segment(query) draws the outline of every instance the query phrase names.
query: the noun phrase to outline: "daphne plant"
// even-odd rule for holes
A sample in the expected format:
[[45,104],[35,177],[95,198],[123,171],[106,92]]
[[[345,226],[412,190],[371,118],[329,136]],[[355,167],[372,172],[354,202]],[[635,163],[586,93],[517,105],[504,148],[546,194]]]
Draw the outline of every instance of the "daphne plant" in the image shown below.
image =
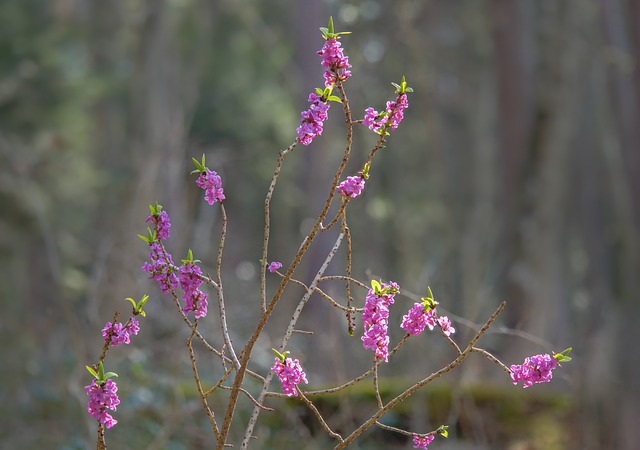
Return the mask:
[[[294,397],[308,407],[328,436],[334,440],[336,449],[346,448],[370,428],[377,427],[404,435],[413,442],[414,448],[426,449],[437,436],[448,437],[446,424],[432,430],[406,430],[384,424],[383,417],[412,395],[439,377],[459,366],[472,352],[481,354],[504,370],[515,384],[522,382],[525,388],[551,380],[553,370],[570,360],[569,349],[559,353],[537,355],[526,358],[522,364],[507,366],[491,353],[477,345],[507,305],[503,302],[467,342],[461,342],[450,319],[438,312],[439,304],[429,286],[424,297],[410,307],[400,323],[390,322],[390,310],[403,301],[399,284],[392,281],[371,280],[367,284],[352,276],[352,246],[346,211],[351,201],[360,201],[366,181],[372,176],[375,156],[402,122],[412,91],[403,76],[399,83],[393,83],[396,97],[380,113],[371,107],[364,109],[363,119],[355,118],[344,85],[352,75],[351,66],[339,39],[349,32],[336,32],[331,18],[327,28],[320,28],[324,44],[319,52],[325,85],[309,95],[310,107],[302,113],[294,141],[279,153],[264,203],[264,228],[261,267],[260,287],[253,306],[258,319],[242,349],[236,346],[230,336],[226,312],[221,265],[226,240],[227,218],[224,206],[225,196],[222,177],[206,166],[205,156],[194,158],[196,185],[205,191],[204,198],[209,205],[219,209],[220,231],[213,275],[204,273],[192,251],[177,266],[165,246],[171,227],[169,214],[157,201],[151,206],[146,235],[139,235],[151,251],[141,268],[173,302],[176,311],[189,330],[187,346],[195,384],[204,414],[210,420],[212,441],[219,450],[231,445],[230,431],[240,396],[246,396],[253,406],[237,445],[244,450],[251,444],[255,427],[261,413],[275,411],[265,404],[275,399]],[[346,123],[345,148],[322,206],[309,231],[287,264],[269,259],[271,229],[270,206],[285,160],[299,144],[307,146],[322,134],[330,103],[340,103]],[[296,345],[292,340],[307,303],[313,294],[317,294],[332,307],[346,315],[348,335],[354,336],[358,317],[362,324],[361,346],[372,353],[371,366],[363,373],[334,387],[307,390],[304,386],[314,379],[303,371],[301,361],[287,356]],[[96,366],[86,367],[94,379],[86,388],[89,398],[88,411],[98,422],[98,449],[106,448],[104,430],[118,423],[110,414],[120,403],[112,372],[104,373],[103,362],[110,347],[129,343],[140,328],[136,317],[146,315],[143,309],[149,297],[145,295],[139,302],[128,298],[134,310],[126,323],[117,322],[119,313],[103,328],[104,348]],[[393,367],[394,357],[410,339],[430,339],[434,336],[444,339],[454,351],[454,357],[441,368],[409,386],[393,398],[384,400],[379,389],[378,366]],[[343,435],[333,429],[311,399],[343,391],[354,385],[371,382],[377,406],[368,417]],[[275,360],[269,370],[255,362],[254,352],[287,287],[292,284],[302,287],[303,293],[291,312],[278,312],[292,318],[281,333],[279,346],[273,349]],[[317,235],[335,228],[335,242],[309,284],[295,278],[295,273]],[[378,135],[360,171],[344,178],[353,147],[353,129],[362,124]],[[202,381],[193,340],[201,341],[208,353],[218,359],[223,375]],[[341,247],[346,247],[344,275],[325,275]],[[344,293],[331,295],[320,286],[335,279],[344,283]],[[215,346],[215,336],[200,326],[203,321],[216,324],[222,343]],[[388,332],[393,326],[405,330],[404,336],[393,346]],[[247,376],[260,386],[252,395],[245,387]],[[228,391],[213,408],[209,400],[222,390]],[[282,390],[270,390],[274,375],[278,377]],[[302,360],[314,358],[296,348],[295,352]],[[217,312],[217,319],[208,314],[209,302]],[[427,328],[431,331],[438,329],[441,333],[423,333]],[[352,294],[357,288],[362,294]]]

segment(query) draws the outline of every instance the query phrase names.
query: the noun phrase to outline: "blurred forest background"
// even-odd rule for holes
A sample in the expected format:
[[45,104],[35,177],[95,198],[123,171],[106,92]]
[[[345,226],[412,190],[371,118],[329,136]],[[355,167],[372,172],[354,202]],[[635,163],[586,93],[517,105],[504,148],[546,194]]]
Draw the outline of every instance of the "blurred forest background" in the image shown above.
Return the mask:
[[[433,448],[578,449],[635,449],[640,436],[639,312],[640,263],[640,2],[629,0],[400,0],[396,1],[244,0],[1,0],[0,5],[0,329],[0,447],[75,449],[95,447],[95,423],[87,414],[84,387],[91,380],[84,367],[97,359],[103,342],[99,332],[115,310],[129,311],[122,299],[150,293],[149,312],[132,346],[111,351],[108,369],[119,373],[121,404],[115,416],[121,423],[106,434],[113,448],[211,449],[211,433],[194,390],[185,344],[186,331],[169,300],[138,270],[149,251],[135,235],[146,231],[147,204],[159,201],[173,218],[171,249],[177,262],[190,248],[210,269],[220,221],[193,184],[191,157],[206,154],[208,166],[223,177],[230,228],[224,261],[225,289],[233,338],[239,347],[256,321],[264,197],[279,151],[291,143],[309,91],[323,83],[317,50],[323,45],[319,30],[333,14],[337,29],[354,32],[341,40],[354,70],[346,88],[356,117],[369,105],[381,109],[403,74],[414,89],[404,121],[375,160],[365,194],[350,205],[355,277],[398,281],[404,291],[423,295],[429,284],[446,311],[471,322],[456,321],[457,337],[463,343],[503,299],[509,302],[494,331],[479,342],[509,364],[521,362],[526,355],[574,347],[574,361],[557,370],[554,382],[522,391],[498,367],[478,356],[417,396],[385,422],[425,433],[443,423],[451,425],[451,439],[435,441]],[[344,125],[339,106],[334,106],[323,136],[308,148],[298,147],[287,160],[273,204],[271,259],[289,262],[320,205],[342,154]],[[359,374],[369,361],[357,337],[349,339],[343,317],[318,300],[310,302],[304,326],[324,332],[324,338],[298,337],[292,344],[316,387]],[[329,448],[330,442],[299,402],[272,402],[278,413],[262,414],[255,448]],[[436,338],[417,340],[382,372],[389,393],[452,359],[451,349]],[[326,399],[322,409],[341,408],[330,420],[348,424],[372,401],[366,392],[353,392],[353,402]],[[375,430],[353,448],[410,448],[405,437]],[[330,235],[319,242],[295,276],[305,281],[314,274],[332,242]],[[279,340],[283,330],[276,319],[255,357],[255,369],[266,373],[272,360],[270,339]],[[350,175],[358,171],[375,137],[365,129],[357,133]],[[398,322],[413,301],[404,297],[390,319]],[[301,292],[289,289],[287,300],[296,301]],[[353,292],[361,307],[364,291]]]

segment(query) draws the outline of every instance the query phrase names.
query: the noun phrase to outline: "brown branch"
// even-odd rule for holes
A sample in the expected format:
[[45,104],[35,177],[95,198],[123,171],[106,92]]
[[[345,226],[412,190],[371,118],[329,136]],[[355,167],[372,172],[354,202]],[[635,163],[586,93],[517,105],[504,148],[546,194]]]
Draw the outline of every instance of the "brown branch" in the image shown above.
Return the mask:
[[331,430],[331,429],[315,406],[303,393],[297,385],[296,388],[300,396],[305,403],[312,411],[318,420],[325,431],[332,437],[339,440],[342,444],[344,441],[341,435]]
[[189,356],[196,386],[199,394],[202,406],[211,424],[216,440],[219,441],[220,436],[217,424],[215,420],[215,416],[209,405],[208,406],[207,396],[204,391],[201,384],[197,368],[195,354],[193,348],[193,338],[194,338],[197,326],[197,318],[187,341],[187,345],[189,352]]
[[410,387],[390,401],[382,408],[381,408],[355,430],[342,442],[335,447],[336,450],[345,448],[349,445],[359,436],[378,421],[378,419],[387,413],[397,405],[403,401],[425,385],[455,368],[465,359],[472,350],[473,346],[493,323],[507,304],[503,302],[471,340],[467,347],[449,364]]

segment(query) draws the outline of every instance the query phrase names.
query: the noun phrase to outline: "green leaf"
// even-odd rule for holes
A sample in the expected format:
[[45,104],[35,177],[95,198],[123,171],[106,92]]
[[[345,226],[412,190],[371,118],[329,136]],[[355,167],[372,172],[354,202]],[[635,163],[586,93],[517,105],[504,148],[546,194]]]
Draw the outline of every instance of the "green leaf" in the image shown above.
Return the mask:
[[333,20],[332,16],[330,16],[328,24],[328,34],[334,34],[334,27]]
[[138,304],[138,306],[140,309],[145,305],[149,298],[149,297],[150,296],[145,294],[142,298]]
[[365,180],[368,180],[370,171],[371,161],[370,161],[366,163],[362,171],[362,175]]
[[137,236],[148,244],[152,243],[148,240],[147,237],[143,236],[139,234],[137,234]]
[[381,288],[381,287],[380,283],[376,280],[371,280],[371,285],[374,291],[374,293],[378,294],[380,292]]
[[342,103],[342,99],[341,101],[340,97],[333,95],[331,95],[327,97],[327,100],[330,101],[341,103]]
[[133,306],[134,310],[136,310],[137,306],[136,302],[131,298],[129,297],[130,298],[126,298],[125,301],[129,301]]
[[282,354],[279,352],[274,348],[272,348],[272,350],[277,358],[278,358],[284,363],[287,354],[291,352],[287,351],[286,351],[283,353]]
[[316,88],[315,91],[317,95],[322,96],[324,95],[324,91],[322,89],[318,88]]
[[102,361],[100,361],[98,365],[98,377],[99,381],[104,381],[104,369]]
[[553,356],[559,362],[568,362],[572,360],[572,358],[568,356],[571,351],[572,351],[572,347],[570,347],[559,353],[554,353]]
[[196,159],[192,157],[192,160],[197,170],[192,171],[191,174],[195,173],[196,172],[204,172],[206,171],[205,160],[205,155],[203,154],[202,158],[202,162],[200,162]]
[[112,377],[118,377],[118,374],[113,372],[107,372],[104,376],[103,380],[107,381],[106,380]]
[[85,366],[87,370],[93,377],[97,379],[98,377],[98,373],[90,366],[87,365]]

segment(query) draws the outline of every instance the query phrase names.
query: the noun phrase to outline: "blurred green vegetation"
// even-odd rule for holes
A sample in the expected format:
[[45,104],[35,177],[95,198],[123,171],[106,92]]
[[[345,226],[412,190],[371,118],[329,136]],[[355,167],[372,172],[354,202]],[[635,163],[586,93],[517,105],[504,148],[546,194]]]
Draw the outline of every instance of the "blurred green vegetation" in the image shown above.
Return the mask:
[[[353,31],[342,40],[354,70],[346,88],[356,117],[369,105],[381,109],[403,74],[414,91],[404,121],[375,159],[365,194],[348,206],[357,278],[373,274],[421,295],[430,284],[444,309],[481,324],[502,299],[510,303],[495,332],[480,342],[506,362],[520,362],[525,355],[574,347],[575,359],[545,388],[517,389],[489,361],[471,362],[445,383],[426,388],[386,419],[423,433],[443,423],[451,424],[451,439],[434,443],[437,448],[563,449],[636,448],[640,415],[639,363],[627,355],[640,335],[635,323],[640,267],[640,6],[626,0],[584,0],[580,2],[403,0],[301,1],[201,0],[0,0],[0,336],[2,340],[0,380],[0,441],[3,448],[83,449],[94,445],[95,424],[86,413],[86,365],[94,361],[102,347],[99,331],[116,310],[127,311],[123,298],[150,293],[149,313],[132,347],[111,352],[108,369],[120,373],[119,425],[107,434],[112,448],[210,449],[212,434],[194,393],[183,327],[172,306],[139,270],[147,250],[135,235],[144,232],[148,204],[158,200],[173,217],[171,250],[179,260],[190,247],[211,271],[218,223],[216,213],[203,203],[190,175],[192,156],[207,155],[207,164],[223,176],[230,227],[224,262],[225,291],[234,341],[240,345],[255,322],[264,197],[278,151],[291,143],[309,92],[324,81],[316,52],[322,44],[318,29],[333,14],[338,29]],[[344,125],[338,104],[333,106],[322,138],[308,148],[297,148],[286,162],[272,206],[272,258],[287,263],[299,245],[309,218],[316,215],[342,154]],[[343,317],[313,299],[303,323],[306,328],[329,336],[323,339],[296,338],[293,346],[316,384],[342,382],[369,364],[358,339],[347,336]],[[295,400],[273,403],[279,414],[263,414],[256,430],[258,448],[331,447],[307,409]],[[447,347],[416,341],[383,372],[383,388],[390,396],[410,377],[448,362]],[[349,404],[341,396],[319,399],[320,407],[349,429],[371,402],[370,386],[354,388]],[[292,287],[254,359],[255,370],[266,374],[271,362],[270,342],[278,340],[299,291]],[[406,438],[377,429],[353,448],[407,448]],[[324,258],[331,237],[322,237],[296,275],[306,282]],[[375,136],[358,129],[348,175],[359,171]],[[405,296],[391,316],[397,323],[412,301]],[[203,356],[202,371],[214,379],[220,368]],[[237,436],[251,405],[240,404]],[[472,333],[464,323],[456,323],[461,341]],[[326,286],[339,299],[341,286]],[[338,273],[342,264],[336,260],[329,270]],[[522,338],[523,330],[542,340]]]

